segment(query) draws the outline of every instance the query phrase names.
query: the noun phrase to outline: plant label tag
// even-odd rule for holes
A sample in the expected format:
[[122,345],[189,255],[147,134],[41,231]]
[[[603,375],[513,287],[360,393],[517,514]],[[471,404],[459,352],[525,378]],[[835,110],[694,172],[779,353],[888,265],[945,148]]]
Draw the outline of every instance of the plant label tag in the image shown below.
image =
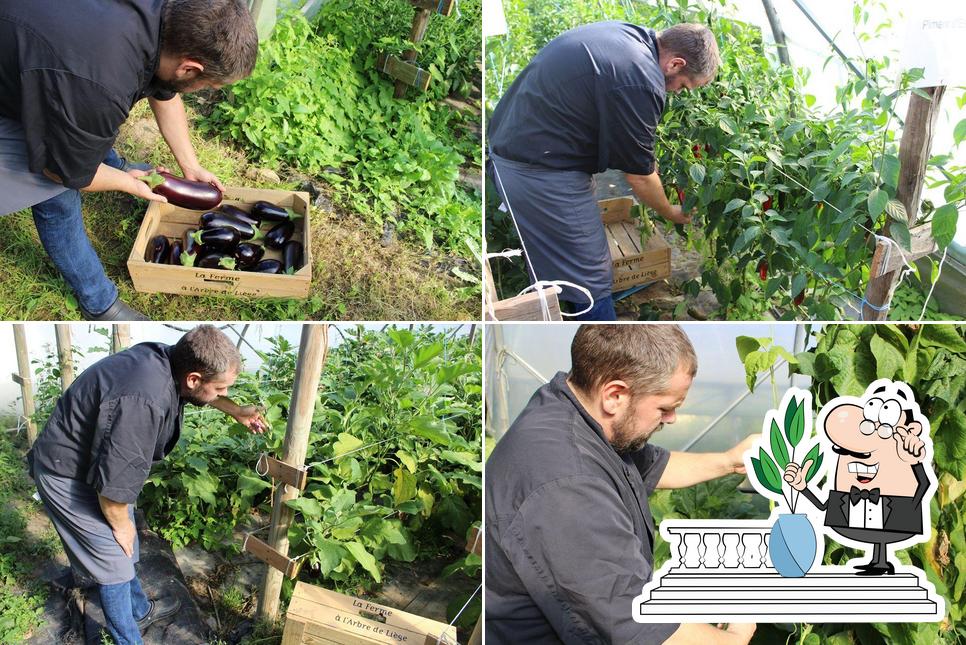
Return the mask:
[[[756,491],[771,501],[772,511],[768,520],[665,520],[659,532],[671,545],[671,556],[633,601],[632,616],[641,623],[679,622],[799,622],[820,623],[937,622],[945,616],[945,603],[922,569],[900,562],[895,551],[928,541],[932,534],[929,505],[937,487],[932,464],[933,448],[928,419],[923,416],[911,388],[904,383],[881,378],[869,385],[862,397],[840,396],[824,404],[813,421],[811,392],[795,388],[787,390],[778,409],[767,412],[760,439],[744,457],[749,480]],[[841,565],[822,565],[826,540],[866,552]]]

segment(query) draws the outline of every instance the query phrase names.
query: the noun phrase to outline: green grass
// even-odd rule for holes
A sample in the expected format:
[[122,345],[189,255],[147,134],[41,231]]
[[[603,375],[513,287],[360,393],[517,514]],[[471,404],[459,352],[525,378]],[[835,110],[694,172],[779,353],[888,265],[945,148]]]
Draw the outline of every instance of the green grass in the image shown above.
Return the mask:
[[[83,211],[88,233],[109,277],[117,284],[123,300],[156,320],[467,320],[479,317],[479,288],[455,277],[450,268],[460,260],[450,256],[430,255],[418,243],[401,239],[385,248],[380,243],[381,233],[358,214],[333,206],[331,210],[313,209],[313,277],[310,296],[307,300],[185,296],[137,293],[125,266],[147,204],[124,193],[84,194]],[[75,298],[41,246],[29,209],[3,218],[0,239],[0,271],[5,286],[0,295],[0,317],[15,320],[73,320],[82,318]],[[245,176],[252,169],[242,153],[218,138],[203,137],[194,131],[193,142],[201,164],[216,174],[225,185],[296,190],[299,176],[273,167],[283,178],[282,185],[261,183]],[[166,145],[151,124],[155,123],[145,102],[136,105],[116,142],[119,152],[130,159],[178,168]],[[189,107],[189,118],[194,120],[196,113]],[[204,109],[202,97],[196,101]]]

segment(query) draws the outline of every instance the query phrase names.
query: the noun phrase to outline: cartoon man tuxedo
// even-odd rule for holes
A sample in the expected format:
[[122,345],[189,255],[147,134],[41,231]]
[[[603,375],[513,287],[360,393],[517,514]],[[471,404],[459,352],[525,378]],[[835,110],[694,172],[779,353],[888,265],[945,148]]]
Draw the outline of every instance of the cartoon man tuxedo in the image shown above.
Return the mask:
[[929,536],[928,505],[923,503],[932,484],[924,463],[931,445],[928,433],[928,421],[921,414],[911,389],[904,383],[882,379],[871,384],[862,398],[841,397],[830,402],[820,411],[818,421],[838,458],[834,472],[829,472],[828,497],[824,503],[808,487],[804,477],[811,464],[811,459],[802,465],[788,463],[783,478],[819,509],[825,511],[825,525],[843,537],[854,542],[874,545],[871,562],[856,567],[859,575],[895,574],[895,567],[888,559],[887,545],[908,541],[917,542],[916,536]]

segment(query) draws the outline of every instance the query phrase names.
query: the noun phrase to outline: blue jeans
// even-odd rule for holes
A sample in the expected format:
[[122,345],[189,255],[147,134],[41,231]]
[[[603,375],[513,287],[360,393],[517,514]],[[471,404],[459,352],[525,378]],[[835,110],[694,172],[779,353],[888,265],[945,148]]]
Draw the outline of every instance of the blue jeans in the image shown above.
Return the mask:
[[105,618],[107,630],[116,645],[143,645],[140,632],[136,621],[142,619],[148,614],[150,607],[149,602],[136,575],[130,582],[108,585],[98,585],[101,604]]
[[[98,314],[107,310],[118,297],[117,287],[108,277],[89,239],[84,225],[81,208],[81,196],[79,190],[69,189],[56,196],[32,207],[33,217],[42,245],[60,273],[77,296],[80,306],[92,314]],[[103,163],[120,170],[123,162],[113,148]]]
[[[615,307],[615,302],[612,295],[606,296],[608,297],[595,299],[593,307],[587,312],[578,316],[569,316],[565,320],[578,321],[616,321],[617,317]],[[571,311],[581,311],[587,307],[587,303],[569,303]]]

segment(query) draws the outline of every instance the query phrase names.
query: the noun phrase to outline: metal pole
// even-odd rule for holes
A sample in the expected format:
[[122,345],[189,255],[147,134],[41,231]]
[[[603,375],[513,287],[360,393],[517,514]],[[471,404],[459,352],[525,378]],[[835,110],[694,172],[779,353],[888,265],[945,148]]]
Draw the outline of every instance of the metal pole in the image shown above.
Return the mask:
[[763,6],[773,34],[778,50],[778,54],[780,62],[787,67],[792,67],[788,51],[786,38],[772,0],[762,0]]
[[74,367],[73,363],[70,324],[55,324],[55,332],[61,382],[63,391],[67,390],[74,380]]
[[[300,467],[304,465],[321,374],[328,348],[328,324],[304,324],[302,331],[295,380],[281,460],[291,466]],[[298,497],[298,490],[283,484],[278,486],[275,492],[268,545],[283,555],[287,555],[289,546],[288,533],[292,512],[284,502]],[[258,617],[270,621],[275,621],[278,611],[283,575],[281,571],[266,565],[266,573],[258,605]]]
[[13,330],[16,354],[18,366],[18,373],[15,379],[21,386],[23,410],[23,415],[26,421],[28,445],[32,446],[37,436],[37,428],[33,418],[35,411],[35,405],[33,397],[32,382],[29,355],[26,341],[25,328],[24,324],[13,324]]

